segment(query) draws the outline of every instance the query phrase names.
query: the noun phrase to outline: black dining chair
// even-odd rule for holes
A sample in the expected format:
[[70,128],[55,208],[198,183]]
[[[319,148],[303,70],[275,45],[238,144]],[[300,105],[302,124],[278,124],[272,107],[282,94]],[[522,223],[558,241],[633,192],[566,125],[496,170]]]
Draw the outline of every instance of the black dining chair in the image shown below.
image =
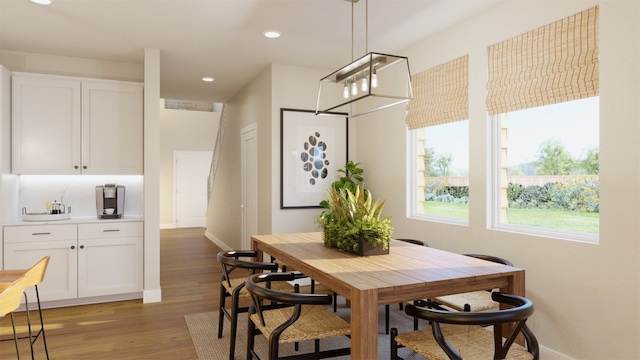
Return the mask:
[[[276,272],[278,269],[278,265],[270,262],[259,262],[247,260],[257,258],[257,252],[252,250],[233,250],[231,251],[224,251],[217,254],[217,259],[221,265],[222,269],[222,275],[220,283],[220,299],[218,333],[218,338],[222,338],[225,317],[230,321],[230,344],[229,359],[234,360],[237,328],[238,314],[248,312],[250,306],[240,306],[240,300],[244,298],[248,300],[250,296],[245,287],[246,279],[249,275],[264,271]],[[296,292],[296,287],[286,282],[279,282],[272,285],[267,283],[266,286],[272,286],[279,291],[292,292]],[[227,310],[226,305],[226,298],[231,297],[231,305]],[[244,273],[239,277],[236,275],[241,271]]]
[[[411,304],[406,306],[405,311],[408,315],[427,320],[431,323],[431,328],[398,334],[396,327],[391,329],[390,344],[391,360],[403,360],[398,354],[398,348],[405,347],[431,360],[492,359],[500,359],[539,360],[539,347],[536,337],[526,324],[527,319],[534,313],[534,305],[529,299],[519,296],[494,292],[491,297],[495,302],[508,305],[508,309],[479,312],[456,312],[418,307]],[[521,346],[515,342],[516,338],[520,333],[524,336],[526,346]],[[503,324],[512,324],[512,329],[507,333],[503,332]]]
[[[348,336],[350,332],[350,324],[327,308],[333,301],[333,296],[329,294],[307,294],[282,292],[274,289],[276,284],[294,280],[302,275],[293,273],[265,273],[252,275],[246,279],[246,289],[251,294],[252,302],[249,312],[248,324],[247,359],[259,359],[258,355],[254,350],[254,337],[260,334],[268,339],[268,359],[320,359],[350,354],[350,347],[331,349],[320,351],[320,340],[333,337]],[[280,344],[300,342],[314,340],[315,349],[313,353],[279,356]],[[277,308],[267,308],[262,304],[267,301],[289,306]],[[272,289],[259,285],[264,282],[272,283]]]
[[[457,311],[465,311],[470,312],[483,311],[495,309],[499,307],[498,303],[492,300],[492,289],[482,290],[436,297],[430,302]],[[467,256],[513,267],[513,264],[509,261],[503,258],[495,256],[482,254],[463,254]]]

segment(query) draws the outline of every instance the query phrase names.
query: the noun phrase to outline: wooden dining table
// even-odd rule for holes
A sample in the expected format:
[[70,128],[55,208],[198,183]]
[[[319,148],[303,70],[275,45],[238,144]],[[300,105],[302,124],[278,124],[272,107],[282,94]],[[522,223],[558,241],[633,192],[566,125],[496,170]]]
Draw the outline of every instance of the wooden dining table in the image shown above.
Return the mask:
[[525,296],[525,270],[437,249],[394,240],[390,243],[389,254],[370,256],[360,256],[325,246],[322,232],[261,235],[252,236],[252,247],[261,256],[266,253],[319,282],[347,299],[351,308],[351,359],[378,359],[378,305],[422,299],[464,292],[499,288],[501,292]]

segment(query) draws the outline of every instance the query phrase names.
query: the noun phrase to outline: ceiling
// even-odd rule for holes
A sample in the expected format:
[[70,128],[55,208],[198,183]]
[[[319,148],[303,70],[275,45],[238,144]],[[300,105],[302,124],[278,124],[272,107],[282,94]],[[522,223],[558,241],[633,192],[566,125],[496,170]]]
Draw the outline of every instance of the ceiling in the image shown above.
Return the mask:
[[[361,0],[354,5],[353,57],[352,52],[352,3],[348,0],[55,0],[49,5],[38,5],[28,0],[0,0],[0,49],[6,50],[143,64],[144,48],[161,49],[161,97],[167,99],[213,102],[225,102],[271,63],[307,66],[334,70],[371,51],[400,55],[402,50],[418,41],[470,16],[501,0],[368,0],[368,32],[366,25],[366,0]],[[278,40],[263,37],[263,31],[276,29],[283,34]],[[200,79],[205,76],[215,77],[215,82],[205,83]]]

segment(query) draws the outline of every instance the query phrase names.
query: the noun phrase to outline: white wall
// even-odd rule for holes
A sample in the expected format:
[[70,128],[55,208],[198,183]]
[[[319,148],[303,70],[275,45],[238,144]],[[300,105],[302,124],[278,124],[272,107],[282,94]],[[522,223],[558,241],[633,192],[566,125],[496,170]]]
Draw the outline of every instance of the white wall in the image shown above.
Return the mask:
[[[570,357],[578,359],[640,359],[640,245],[640,207],[637,200],[640,195],[640,125],[640,2],[612,0],[594,1],[505,1],[481,14],[406,49],[413,74],[420,72],[468,53],[470,72],[470,217],[468,227],[406,219],[406,128],[403,122],[403,109],[389,109],[358,120],[358,157],[367,172],[368,185],[377,196],[388,199],[385,213],[394,217],[395,237],[412,237],[426,240],[431,246],[457,252],[482,252],[504,257],[526,270],[527,294],[534,302],[537,310],[529,323],[542,345]],[[600,241],[598,245],[497,231],[488,229],[489,203],[489,127],[485,103],[487,76],[487,47],[493,44],[589,8],[600,3],[600,210]]]
[[[319,80],[329,74],[332,70],[322,69],[315,69],[279,64],[273,64],[273,91],[271,116],[272,120],[270,140],[273,145],[270,160],[273,165],[271,176],[271,208],[260,208],[264,211],[271,211],[272,217],[269,232],[274,233],[286,233],[297,232],[320,231],[320,228],[316,221],[322,209],[280,209],[281,178],[280,165],[281,159],[280,144],[281,140],[280,117],[280,108],[307,110],[315,110]],[[351,140],[349,150],[349,158],[355,158],[355,144]],[[351,136],[356,131],[352,125],[349,131]],[[317,121],[322,121],[323,117],[319,116]]]
[[260,177],[258,184],[258,209],[259,213],[258,226],[259,232],[266,233],[270,231],[270,222],[271,216],[270,209],[271,173],[272,169],[271,158],[272,146],[270,137],[271,117],[271,85],[272,79],[271,66],[269,66],[234,96],[225,106],[223,116],[227,119],[219,161],[207,213],[206,236],[218,243],[224,248],[240,249],[241,223],[241,165],[241,129],[250,124],[257,123],[258,145],[258,173]]
[[164,109],[164,100],[160,100],[160,223],[162,228],[175,228],[174,210],[175,206],[174,179],[174,152],[180,150],[213,151],[220,118],[220,112],[210,112]]

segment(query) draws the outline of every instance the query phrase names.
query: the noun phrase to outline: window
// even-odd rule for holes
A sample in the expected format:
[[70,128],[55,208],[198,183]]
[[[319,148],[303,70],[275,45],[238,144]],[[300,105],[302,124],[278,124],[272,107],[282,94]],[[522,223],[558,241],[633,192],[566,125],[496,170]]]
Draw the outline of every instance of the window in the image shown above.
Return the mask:
[[413,76],[414,100],[408,105],[407,124],[410,130],[410,151],[409,156],[412,162],[409,175],[410,183],[408,195],[409,199],[409,217],[422,218],[455,223],[468,223],[469,186],[468,181],[469,170],[468,73],[468,56],[464,56]]
[[416,209],[417,214],[423,214],[428,216],[445,218],[468,219],[469,185],[469,120],[455,122],[423,128],[416,131],[422,132],[424,148],[423,164],[424,168],[424,202],[422,207]]
[[489,47],[489,73],[487,105],[494,127],[494,179],[493,224],[495,228],[563,238],[596,241],[599,233],[599,133],[598,6]]
[[496,226],[513,230],[554,234],[559,237],[594,239],[599,231],[599,97],[589,98],[517,111],[494,117],[495,132],[500,156],[496,156],[496,169],[500,169],[496,192],[500,210],[496,215]]

